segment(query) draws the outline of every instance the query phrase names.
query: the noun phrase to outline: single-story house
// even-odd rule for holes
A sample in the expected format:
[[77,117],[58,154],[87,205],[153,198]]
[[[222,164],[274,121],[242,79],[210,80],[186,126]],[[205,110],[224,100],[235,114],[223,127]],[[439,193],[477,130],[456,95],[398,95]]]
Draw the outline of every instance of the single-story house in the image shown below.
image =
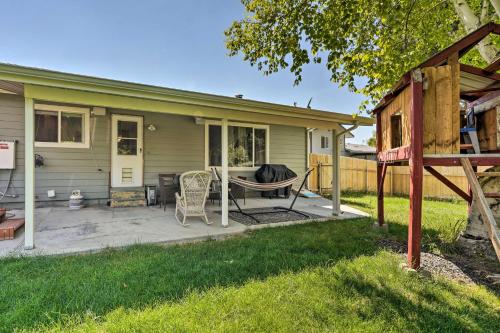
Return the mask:
[[[306,172],[308,163],[307,132],[312,128],[331,130],[334,161],[338,161],[338,137],[346,132],[345,126],[373,125],[373,119],[344,114],[250,100],[120,81],[8,64],[0,64],[0,141],[16,142],[15,168],[11,170],[0,170],[0,192],[9,182],[18,196],[5,195],[0,203],[4,207],[23,207],[25,218],[25,249],[34,248],[34,218],[35,207],[50,205],[58,202],[67,202],[73,189],[79,189],[89,203],[104,205],[110,201],[110,191],[115,188],[142,188],[146,184],[157,184],[159,173],[180,173],[192,170],[208,170],[213,166],[220,167],[222,175],[222,196],[221,222],[224,227],[228,224],[228,174],[251,176],[260,165],[267,163],[284,164],[301,176]],[[335,185],[333,193],[333,213],[339,213],[339,187]],[[339,168],[334,168],[334,183],[338,185]]]

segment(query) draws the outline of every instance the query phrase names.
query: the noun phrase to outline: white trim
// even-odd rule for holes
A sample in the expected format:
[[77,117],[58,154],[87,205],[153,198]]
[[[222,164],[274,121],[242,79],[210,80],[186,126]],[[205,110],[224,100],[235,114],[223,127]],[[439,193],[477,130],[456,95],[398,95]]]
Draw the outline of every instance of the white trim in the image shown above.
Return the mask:
[[[227,125],[237,127],[247,127],[255,129],[266,129],[266,159],[265,164],[269,163],[270,159],[270,126],[261,124],[250,123],[232,122],[228,122]],[[208,165],[209,163],[209,125],[218,125],[222,127],[222,121],[218,120],[209,120],[207,119],[204,124],[205,128],[205,169],[209,171],[211,167],[221,167],[219,166],[212,166]],[[261,166],[254,166],[252,167],[229,167],[229,171],[256,171]],[[255,150],[255,140],[253,140],[253,145],[252,149]],[[253,131],[253,138],[255,138],[255,131]],[[255,162],[255,153],[254,151],[253,156]]]
[[34,150],[34,108],[33,99],[25,97],[24,113],[25,131],[25,150],[24,155],[25,161],[24,182],[25,204],[24,216],[25,220],[24,248],[30,250],[34,248],[34,229],[35,217],[34,213],[35,207],[35,193]]
[[[90,108],[67,106],[58,105],[40,104],[34,104],[34,118],[37,111],[48,111],[57,112],[58,116],[58,142],[41,142],[35,141],[35,147],[66,148],[90,148]],[[83,134],[82,132],[83,139],[83,143],[71,142],[61,142],[61,112],[68,113],[74,113],[83,115]]]
[[331,152],[332,160],[332,213],[333,216],[337,216],[341,214],[340,203],[340,153],[339,136],[336,130],[332,129],[332,136],[331,134],[332,142],[332,148]]
[[223,227],[227,227],[229,223],[228,213],[229,207],[229,199],[228,195],[229,191],[229,184],[228,182],[229,178],[228,171],[229,173],[228,162],[228,123],[227,119],[223,119],[221,123],[221,143],[222,147],[221,152],[221,164],[222,178],[221,180],[222,184],[221,217],[221,223]]

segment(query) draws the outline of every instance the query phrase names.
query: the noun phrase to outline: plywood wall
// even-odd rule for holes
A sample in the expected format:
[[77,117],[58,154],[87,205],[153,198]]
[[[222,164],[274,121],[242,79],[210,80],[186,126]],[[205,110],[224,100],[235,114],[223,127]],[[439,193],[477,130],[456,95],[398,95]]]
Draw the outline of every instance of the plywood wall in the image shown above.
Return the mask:
[[411,103],[411,87],[409,86],[402,90],[399,94],[391,103],[387,105],[381,113],[382,139],[382,151],[391,149],[391,116],[398,113],[401,113],[402,129],[402,145],[405,146],[410,144],[410,126],[409,119]]
[[[423,133],[423,144],[424,154],[444,154],[459,153],[460,137],[460,121],[459,88],[460,80],[458,62],[450,58],[451,65],[424,68],[422,71],[424,76],[423,113],[424,124]],[[381,111],[382,141],[382,152],[391,149],[391,115],[401,112],[402,120],[402,147],[410,144],[410,124],[409,120],[412,98],[409,85],[389,104]]]
[[455,66],[446,65],[437,67],[429,67],[423,69],[424,77],[424,135],[423,142],[424,154],[444,154],[459,153],[460,135],[460,118],[459,95],[459,78],[456,79]]

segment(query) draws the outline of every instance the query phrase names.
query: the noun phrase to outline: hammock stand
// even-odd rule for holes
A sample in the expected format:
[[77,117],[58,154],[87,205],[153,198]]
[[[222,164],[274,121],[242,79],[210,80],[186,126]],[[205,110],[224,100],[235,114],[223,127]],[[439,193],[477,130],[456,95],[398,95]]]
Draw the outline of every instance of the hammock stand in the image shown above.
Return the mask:
[[[245,212],[240,206],[230,191],[229,192],[229,197],[234,203],[238,209],[236,210],[231,210],[228,212],[238,212],[252,219],[258,223],[262,222],[253,215],[287,212],[291,211],[306,217],[310,216],[294,209],[293,208],[295,203],[309,176],[313,170],[309,169],[305,172],[304,178],[298,191],[296,191],[294,198],[291,204],[288,208],[279,206],[275,207],[272,207],[272,211],[268,211],[249,213]],[[229,177],[229,182],[241,186],[250,190],[263,191],[269,191],[291,186],[298,178],[298,176],[283,181],[268,183],[259,183],[233,177]],[[216,168],[213,168],[218,178],[222,180]]]

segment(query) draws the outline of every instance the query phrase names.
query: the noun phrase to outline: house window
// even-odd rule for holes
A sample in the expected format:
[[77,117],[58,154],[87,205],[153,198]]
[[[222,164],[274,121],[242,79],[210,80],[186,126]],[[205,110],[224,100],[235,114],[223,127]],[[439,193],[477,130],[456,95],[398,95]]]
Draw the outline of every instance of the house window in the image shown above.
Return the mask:
[[401,114],[393,114],[390,119],[391,119],[391,148],[397,148],[402,146],[402,121]]
[[[268,162],[268,126],[240,124],[231,123],[228,127],[228,164],[230,168],[237,169],[254,168]],[[222,165],[222,160],[221,137],[222,133],[220,124],[216,122],[211,122],[206,125],[207,140],[206,144],[207,150],[207,161],[206,163],[208,167],[216,167]]]
[[35,104],[35,145],[38,147],[89,148],[89,128],[90,110],[85,108],[53,105]]
[[329,137],[327,136],[321,136],[321,148],[324,149],[328,149],[329,147]]

